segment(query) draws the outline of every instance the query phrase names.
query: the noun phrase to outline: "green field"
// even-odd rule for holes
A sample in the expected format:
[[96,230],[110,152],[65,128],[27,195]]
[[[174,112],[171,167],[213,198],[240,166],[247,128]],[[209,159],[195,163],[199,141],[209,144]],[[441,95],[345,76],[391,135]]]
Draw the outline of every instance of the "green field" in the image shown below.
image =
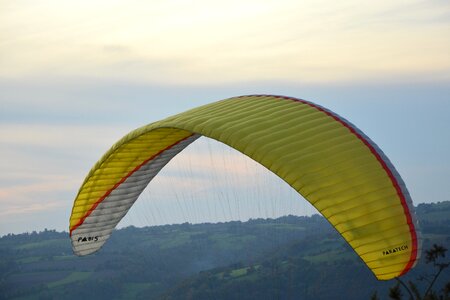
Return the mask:
[[64,285],[69,284],[74,282],[79,281],[87,280],[92,274],[92,272],[74,272],[72,273],[66,277],[60,280],[52,282],[47,285],[49,288],[53,288]]

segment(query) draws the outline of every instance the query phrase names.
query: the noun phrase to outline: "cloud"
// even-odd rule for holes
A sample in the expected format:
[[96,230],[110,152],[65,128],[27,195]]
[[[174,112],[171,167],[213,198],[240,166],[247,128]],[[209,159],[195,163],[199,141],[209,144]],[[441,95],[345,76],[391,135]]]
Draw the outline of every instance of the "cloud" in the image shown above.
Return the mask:
[[97,147],[103,145],[107,142],[120,137],[120,133],[124,128],[98,125],[94,126],[90,125],[50,124],[44,124],[40,123],[30,124],[25,124],[7,123],[0,126],[0,135],[3,145],[8,146],[27,146],[59,148],[65,148],[82,147],[83,144]]
[[0,77],[11,78],[38,77],[76,77],[85,76],[142,82],[183,84],[236,82],[244,80],[286,80],[300,82],[333,82],[366,81],[385,78],[387,74],[394,77],[405,77],[423,80],[424,75],[431,80],[449,80],[450,61],[447,54],[450,50],[450,42],[443,37],[448,35],[448,5],[434,1],[416,1],[407,3],[396,1],[361,2],[357,1],[336,2],[328,1],[251,1],[244,3],[237,1],[216,2],[198,1],[194,3],[155,1],[146,3],[117,1],[112,4],[100,1],[95,4],[82,2],[75,4],[55,3],[49,0],[35,4],[14,3],[1,11],[2,41],[0,48],[3,55]]
[[122,55],[130,53],[132,51],[131,48],[124,45],[106,45],[101,49],[106,53],[118,54]]
[[49,211],[55,208],[67,207],[68,199],[58,199],[58,195],[62,192],[72,191],[74,186],[80,183],[75,180],[65,178],[51,179],[52,180],[37,183],[25,184],[16,184],[15,186],[7,187],[3,187],[0,191],[0,216],[4,218],[10,218],[16,215],[28,214],[32,214],[36,212]]
[[105,152],[115,140],[120,137],[120,129],[109,127],[60,124],[56,125],[39,123],[27,124],[8,123],[0,125],[0,137],[2,141],[0,152],[2,173],[0,175],[0,214],[4,222],[12,221],[14,218],[39,214],[43,215],[41,222],[47,223],[47,228],[62,228],[47,216],[56,210],[63,215],[69,214],[73,200],[81,182],[93,163],[97,160],[101,153]]

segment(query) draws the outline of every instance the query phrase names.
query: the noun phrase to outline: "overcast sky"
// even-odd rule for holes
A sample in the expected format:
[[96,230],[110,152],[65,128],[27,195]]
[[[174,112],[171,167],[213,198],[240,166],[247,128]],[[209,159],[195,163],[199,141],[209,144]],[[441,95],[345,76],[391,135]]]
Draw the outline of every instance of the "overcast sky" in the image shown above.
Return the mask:
[[[351,121],[375,141],[391,160],[403,177],[415,203],[450,200],[450,10],[449,1],[173,1],[0,1],[0,171],[0,234],[49,229],[67,230],[70,212],[75,195],[89,169],[116,140],[135,128],[196,106],[236,95],[261,93],[280,94],[302,98],[323,105]],[[144,208],[133,213],[121,225],[179,222],[185,220],[195,222],[278,215],[288,212],[309,214],[314,211],[281,182],[250,161],[219,145],[203,140],[166,168],[158,183],[137,202]],[[242,202],[232,202],[227,209],[219,206],[225,192],[227,198],[243,198]],[[273,205],[276,197],[290,199],[288,204]],[[189,200],[177,199],[190,192]],[[176,192],[171,187],[175,184],[181,188]]]

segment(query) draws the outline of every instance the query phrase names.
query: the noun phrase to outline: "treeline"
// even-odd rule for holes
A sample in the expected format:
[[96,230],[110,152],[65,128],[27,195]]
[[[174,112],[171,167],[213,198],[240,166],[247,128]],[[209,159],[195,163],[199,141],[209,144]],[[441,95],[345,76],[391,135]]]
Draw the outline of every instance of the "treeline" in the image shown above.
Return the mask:
[[[257,219],[246,222],[232,222],[213,224],[183,224],[138,228],[132,227],[116,230],[103,249],[96,254],[85,257],[77,257],[72,254],[68,233],[51,230],[15,235],[11,234],[0,238],[0,299],[218,299],[331,299],[338,295],[345,295],[345,299],[368,299],[375,289],[381,294],[389,289],[392,282],[378,282],[356,255],[324,218],[316,215],[311,217],[288,216],[272,220]],[[424,236],[424,248],[436,242],[450,247],[450,201],[436,204],[419,205],[417,209]],[[429,266],[421,263],[405,279],[414,279],[430,270]],[[437,287],[450,280],[448,275],[437,282]]]

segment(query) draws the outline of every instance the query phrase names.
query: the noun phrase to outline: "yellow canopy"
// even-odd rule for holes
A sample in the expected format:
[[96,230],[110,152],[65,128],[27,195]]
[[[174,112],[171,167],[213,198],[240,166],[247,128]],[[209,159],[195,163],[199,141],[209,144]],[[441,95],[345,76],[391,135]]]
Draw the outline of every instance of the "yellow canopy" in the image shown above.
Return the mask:
[[115,227],[151,180],[172,158],[200,136],[205,136],[229,145],[261,164],[284,180],[320,211],[352,247],[379,280],[387,280],[404,274],[415,265],[419,253],[418,230],[411,199],[403,181],[391,163],[377,146],[352,124],[327,109],[307,101],[287,97],[264,95],[254,95],[231,98],[205,105],[134,130],[122,138],[95,164],[82,185],[74,202],[70,222],[70,233],[75,254],[84,256],[100,249]]

